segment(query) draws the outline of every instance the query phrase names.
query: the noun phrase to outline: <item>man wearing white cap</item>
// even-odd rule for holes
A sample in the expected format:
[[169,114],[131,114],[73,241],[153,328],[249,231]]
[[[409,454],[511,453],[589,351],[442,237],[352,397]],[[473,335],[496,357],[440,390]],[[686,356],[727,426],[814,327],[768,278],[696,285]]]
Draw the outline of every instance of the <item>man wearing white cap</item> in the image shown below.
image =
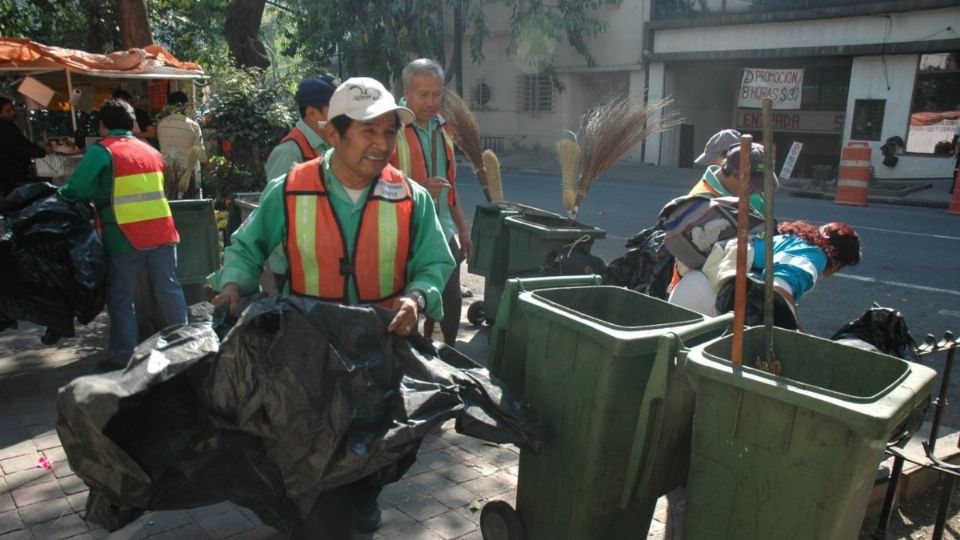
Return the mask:
[[[229,305],[234,312],[241,295],[256,292],[264,261],[276,247],[283,244],[289,263],[287,287],[289,294],[352,305],[372,303],[397,310],[386,330],[405,337],[415,330],[421,311],[440,321],[443,317],[441,292],[455,265],[441,229],[430,193],[388,164],[395,147],[398,130],[415,119],[411,110],[397,105],[392,94],[373,78],[350,78],[339,86],[330,100],[329,118],[324,135],[333,147],[318,158],[293,166],[282,181],[271,182],[261,196],[259,207],[232,237],[232,245],[225,250],[223,268],[209,277],[213,288],[220,291],[212,303]],[[379,486],[358,486],[353,493],[354,517],[359,530],[370,531],[380,527],[380,513],[376,503]]]

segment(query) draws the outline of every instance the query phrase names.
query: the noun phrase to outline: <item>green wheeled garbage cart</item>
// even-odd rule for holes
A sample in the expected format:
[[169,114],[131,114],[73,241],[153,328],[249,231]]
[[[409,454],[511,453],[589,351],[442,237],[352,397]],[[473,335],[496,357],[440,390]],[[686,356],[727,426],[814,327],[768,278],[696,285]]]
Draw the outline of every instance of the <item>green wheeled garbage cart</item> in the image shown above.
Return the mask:
[[[683,537],[690,540],[804,538],[823,540],[857,539],[886,442],[924,412],[936,373],[932,369],[886,355],[858,349],[797,332],[774,329],[775,358],[782,365],[779,377],[750,367],[734,366],[730,361],[731,337],[724,337],[692,349],[682,364],[697,393]],[[763,327],[746,330],[742,357],[751,363],[763,349]]]
[[605,286],[586,286],[522,292],[517,305],[525,318],[526,334],[523,396],[541,416],[545,444],[538,454],[521,451],[515,513],[500,500],[483,507],[481,529],[485,539],[575,540],[644,538],[649,528],[657,498],[685,480],[694,395],[676,369],[677,353],[688,344],[717,337],[728,327],[730,316],[707,320],[702,315],[628,289]]
[[579,223],[570,224],[566,218],[554,213],[515,203],[502,202],[477,206],[471,230],[474,251],[468,261],[468,272],[486,277],[483,300],[473,302],[468,309],[467,318],[472,324],[493,323],[497,314],[504,284],[509,277],[530,277],[541,276],[549,255],[557,249],[576,243],[588,253],[595,239],[605,238],[605,230]]

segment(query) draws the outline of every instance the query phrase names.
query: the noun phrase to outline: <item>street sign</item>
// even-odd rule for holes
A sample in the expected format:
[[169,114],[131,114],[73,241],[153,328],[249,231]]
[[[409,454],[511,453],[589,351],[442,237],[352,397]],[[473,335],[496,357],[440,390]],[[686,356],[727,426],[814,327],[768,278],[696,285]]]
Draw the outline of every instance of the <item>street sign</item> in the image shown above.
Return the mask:
[[793,169],[801,151],[803,145],[800,142],[794,141],[783,164],[779,177],[781,179],[789,179],[792,174]]

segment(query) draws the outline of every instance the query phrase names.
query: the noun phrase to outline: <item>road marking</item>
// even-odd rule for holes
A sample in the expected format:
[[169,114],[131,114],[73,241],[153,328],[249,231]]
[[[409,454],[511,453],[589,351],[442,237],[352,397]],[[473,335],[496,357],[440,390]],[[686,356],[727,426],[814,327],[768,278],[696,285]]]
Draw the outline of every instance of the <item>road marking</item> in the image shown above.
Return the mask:
[[937,293],[948,294],[960,296],[960,291],[925,286],[891,281],[881,280],[874,278],[863,276],[859,276],[847,274],[834,274],[838,277],[858,281],[905,288]]
[[953,240],[960,240],[960,237],[946,235],[921,233],[906,231],[864,226],[854,226],[854,229],[859,230],[867,230],[899,234],[934,238],[938,239]]
[[942,309],[938,311],[938,315],[950,316],[953,317],[960,318],[960,311]]

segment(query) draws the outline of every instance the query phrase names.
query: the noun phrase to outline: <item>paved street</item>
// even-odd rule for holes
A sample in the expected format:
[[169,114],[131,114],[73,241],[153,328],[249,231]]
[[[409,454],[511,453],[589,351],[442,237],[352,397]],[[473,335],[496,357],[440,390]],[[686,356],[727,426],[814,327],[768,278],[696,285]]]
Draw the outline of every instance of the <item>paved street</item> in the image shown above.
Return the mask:
[[[0,333],[0,540],[84,538],[257,539],[280,538],[276,531],[263,525],[251,511],[226,503],[195,509],[148,513],[127,527],[111,535],[82,520],[87,488],[69,469],[54,428],[56,389],[73,378],[91,371],[105,342],[105,318],[102,314],[92,325],[78,329],[77,337],[47,348],[39,344],[42,329],[28,324]],[[960,287],[954,284],[957,274],[958,218],[935,209],[877,205],[862,209],[834,206],[828,201],[785,198],[778,200],[777,214],[783,218],[805,217],[815,221],[842,219],[858,227],[865,240],[864,264],[849,271],[847,277],[830,279],[815,290],[802,305],[803,322],[811,332],[826,336],[843,322],[858,315],[872,300],[902,308],[916,334],[958,327]],[[449,422],[425,440],[418,461],[401,481],[384,489],[381,499],[385,524],[376,534],[360,538],[447,539],[479,539],[479,506],[495,498],[514,502],[519,459],[515,447],[493,445],[458,435]],[[608,260],[620,254],[624,239],[652,222],[662,202],[682,192],[684,171],[639,167],[618,169],[618,176],[596,184],[581,215],[582,221],[606,228],[610,235],[595,250]],[[555,210],[560,208],[559,178],[548,173],[512,169],[505,171],[505,191],[512,200]],[[479,361],[485,361],[489,329],[473,327],[463,321],[460,348]],[[649,538],[672,538],[679,521],[667,522],[667,499],[663,497]],[[928,534],[930,519],[900,517],[904,538]],[[467,172],[460,183],[466,208],[474,208],[481,192]],[[467,276],[464,283],[479,296],[482,290],[482,278]],[[682,506],[682,493],[671,499],[679,510]],[[42,456],[52,464],[50,470],[38,465]]]

